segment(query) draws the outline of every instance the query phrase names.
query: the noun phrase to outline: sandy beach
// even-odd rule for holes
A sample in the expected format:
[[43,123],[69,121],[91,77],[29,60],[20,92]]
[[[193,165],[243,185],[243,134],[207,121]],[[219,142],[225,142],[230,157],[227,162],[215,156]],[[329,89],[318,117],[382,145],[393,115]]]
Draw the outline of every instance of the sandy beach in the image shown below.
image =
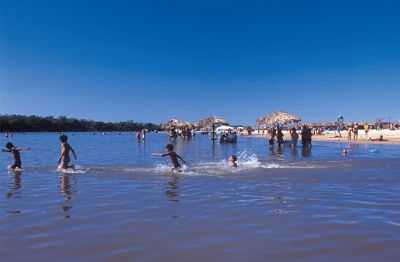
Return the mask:
[[[382,130],[369,130],[368,137],[362,129],[359,132],[358,140],[356,141],[352,140],[351,143],[358,144],[396,144],[400,145],[400,130],[389,130],[386,129]],[[342,137],[338,137],[337,132],[333,131],[326,131],[321,135],[313,135],[313,141],[321,141],[341,143],[348,143],[347,135],[347,131],[342,131],[341,134]],[[285,140],[290,140],[290,136],[288,132],[284,132]],[[382,135],[385,141],[375,141],[381,137]],[[254,134],[255,137],[263,137],[263,135]]]

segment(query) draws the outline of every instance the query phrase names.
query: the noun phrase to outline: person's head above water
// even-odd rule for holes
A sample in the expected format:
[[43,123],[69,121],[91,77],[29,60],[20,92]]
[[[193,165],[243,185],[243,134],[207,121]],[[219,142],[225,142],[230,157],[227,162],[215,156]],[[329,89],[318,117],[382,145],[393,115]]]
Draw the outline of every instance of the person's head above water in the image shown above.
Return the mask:
[[231,155],[228,160],[229,161],[229,165],[232,167],[238,167],[237,160],[237,156],[235,155]]
[[174,150],[174,146],[171,144],[167,144],[166,149],[169,151],[173,151]]
[[62,143],[66,143],[68,141],[68,137],[65,135],[61,135],[59,138]]
[[6,148],[10,150],[15,146],[10,142],[9,141],[6,145]]

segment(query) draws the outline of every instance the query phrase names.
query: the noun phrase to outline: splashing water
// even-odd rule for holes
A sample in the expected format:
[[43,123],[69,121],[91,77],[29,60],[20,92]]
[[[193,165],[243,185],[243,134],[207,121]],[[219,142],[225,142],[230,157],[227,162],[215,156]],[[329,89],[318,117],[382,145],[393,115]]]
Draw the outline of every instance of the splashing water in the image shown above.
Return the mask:
[[79,165],[75,165],[75,167],[74,169],[70,168],[65,169],[61,168],[58,168],[57,171],[58,172],[65,174],[86,174],[89,170],[89,168],[85,168]]
[[240,153],[238,157],[238,165],[240,169],[250,169],[257,168],[261,167],[261,163],[258,158],[256,154],[251,154],[246,151],[244,151]]

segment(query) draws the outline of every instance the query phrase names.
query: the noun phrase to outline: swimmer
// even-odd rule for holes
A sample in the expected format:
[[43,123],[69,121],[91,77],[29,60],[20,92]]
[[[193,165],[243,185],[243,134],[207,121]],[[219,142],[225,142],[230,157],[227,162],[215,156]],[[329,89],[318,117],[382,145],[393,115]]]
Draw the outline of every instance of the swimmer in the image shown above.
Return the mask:
[[347,156],[349,154],[349,150],[345,148],[342,150],[342,155],[345,156]]
[[58,162],[58,169],[73,169],[75,168],[74,165],[70,165],[71,160],[70,159],[70,154],[71,152],[75,160],[77,160],[77,156],[74,150],[70,145],[68,142],[68,137],[65,135],[61,135],[59,139],[60,139],[61,145],[61,151],[60,156]]
[[231,155],[228,160],[228,163],[230,167],[238,168],[236,167],[238,167],[237,160],[237,156],[235,155]]
[[21,170],[22,168],[22,163],[20,153],[22,151],[26,151],[30,150],[30,148],[26,148],[24,149],[15,147],[12,143],[8,142],[5,147],[7,148],[3,149],[2,148],[2,152],[6,152],[11,153],[14,159],[14,162],[9,168],[15,171],[16,170]]

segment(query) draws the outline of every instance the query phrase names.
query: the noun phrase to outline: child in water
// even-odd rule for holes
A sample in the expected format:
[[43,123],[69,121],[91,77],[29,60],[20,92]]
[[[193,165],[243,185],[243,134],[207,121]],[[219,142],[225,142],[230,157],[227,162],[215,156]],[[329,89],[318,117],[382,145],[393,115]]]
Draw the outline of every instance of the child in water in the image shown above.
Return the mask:
[[13,170],[21,170],[22,168],[22,163],[20,153],[22,151],[26,151],[31,149],[28,148],[24,149],[15,147],[12,143],[8,142],[5,147],[6,147],[6,149],[2,149],[2,152],[6,152],[11,153],[14,159],[14,163],[8,167]]
[[342,150],[342,156],[347,156],[349,154],[349,150],[345,148]]
[[237,160],[237,156],[235,155],[231,155],[228,160],[228,163],[230,167],[238,168],[236,167],[238,167]]
[[174,151],[174,146],[171,144],[166,145],[167,153],[163,154],[161,154],[162,157],[166,157],[169,156],[171,161],[173,165],[173,170],[177,170],[181,168],[181,165],[178,160],[179,159],[185,164],[186,164],[185,160],[175,152]]
[[70,165],[71,160],[70,159],[70,153],[72,153],[74,157],[75,160],[77,160],[77,156],[73,148],[69,145],[68,141],[68,137],[65,135],[61,135],[59,139],[60,139],[61,145],[61,152],[60,157],[58,161],[59,166],[57,167],[60,169],[67,169],[69,168],[74,169],[74,165]]

